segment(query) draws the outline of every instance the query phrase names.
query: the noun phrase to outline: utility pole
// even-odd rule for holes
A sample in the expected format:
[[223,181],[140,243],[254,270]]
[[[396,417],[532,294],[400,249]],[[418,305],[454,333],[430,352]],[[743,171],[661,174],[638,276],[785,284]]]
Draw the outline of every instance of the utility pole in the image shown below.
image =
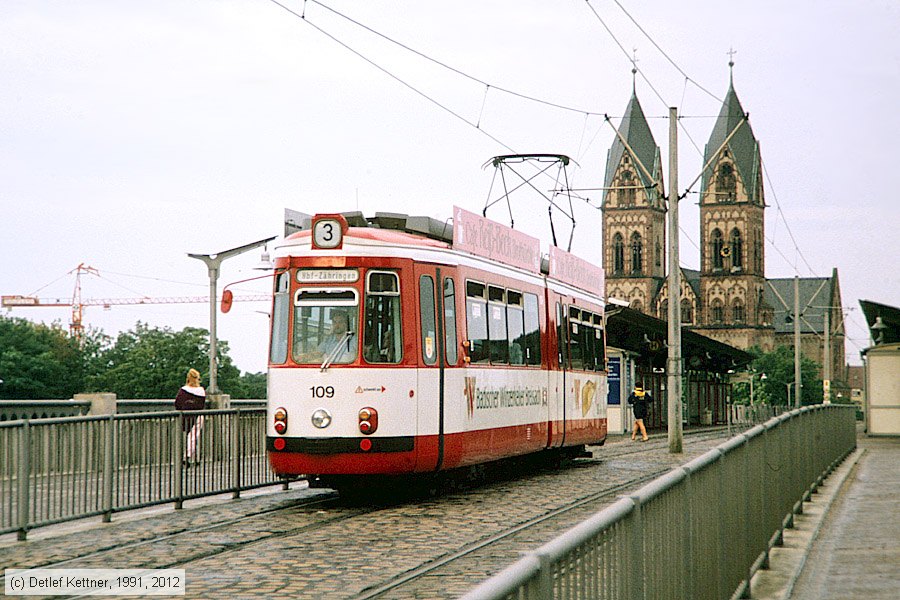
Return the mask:
[[801,368],[800,325],[799,275],[795,275],[794,282],[794,339],[795,353],[795,381],[794,402],[795,408],[801,407],[801,393],[802,389]]
[[669,244],[668,287],[668,367],[667,371],[668,429],[669,453],[681,453],[683,449],[682,408],[682,358],[681,353],[680,278],[679,237],[678,210],[679,204],[677,173],[677,107],[670,107],[669,112],[670,125],[669,132],[669,180],[668,217]]

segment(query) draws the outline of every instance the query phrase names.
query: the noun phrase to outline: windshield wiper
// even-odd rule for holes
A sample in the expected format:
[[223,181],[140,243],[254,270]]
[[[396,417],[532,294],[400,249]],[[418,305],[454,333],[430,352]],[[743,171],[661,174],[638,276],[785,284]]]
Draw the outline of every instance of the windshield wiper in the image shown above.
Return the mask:
[[347,344],[347,349],[349,352],[350,346],[350,340],[355,333],[351,331],[346,331],[332,350],[327,356],[320,367],[320,372],[326,371],[339,354],[343,351],[342,347],[345,341]]

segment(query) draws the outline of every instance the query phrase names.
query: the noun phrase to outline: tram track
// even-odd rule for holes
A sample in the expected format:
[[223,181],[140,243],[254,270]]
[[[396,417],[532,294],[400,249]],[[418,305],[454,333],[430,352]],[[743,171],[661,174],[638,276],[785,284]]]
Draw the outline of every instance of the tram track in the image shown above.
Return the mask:
[[[663,474],[685,458],[663,453],[664,438],[646,443],[617,442],[594,450],[594,458],[578,459],[561,468],[527,469],[463,491],[450,491],[437,497],[405,498],[394,502],[363,505],[347,501],[334,492],[318,492],[317,497],[281,502],[231,518],[217,518],[212,506],[213,522],[174,531],[171,524],[163,534],[100,548],[61,560],[27,561],[30,568],[187,568],[190,574],[189,597],[207,597],[220,587],[224,576],[237,589],[251,581],[262,590],[277,581],[284,587],[258,592],[264,596],[290,591],[290,595],[329,598],[393,598],[448,597],[428,591],[448,580],[454,580],[454,590],[465,589],[465,584],[513,559],[524,549],[531,549],[620,496]],[[694,452],[725,436],[724,432],[690,436],[685,452]],[[283,580],[284,569],[307,578],[306,583],[295,578]],[[209,511],[209,506],[190,509]],[[365,569],[374,567],[374,575]]]
[[373,589],[366,590],[361,594],[354,596],[352,600],[372,600],[420,578],[429,575],[453,562],[470,556],[535,526],[544,524],[569,512],[636,488],[668,472],[667,468],[656,471],[649,474],[580,499],[568,505],[549,512],[504,531],[493,535],[404,574],[392,581],[386,582]]

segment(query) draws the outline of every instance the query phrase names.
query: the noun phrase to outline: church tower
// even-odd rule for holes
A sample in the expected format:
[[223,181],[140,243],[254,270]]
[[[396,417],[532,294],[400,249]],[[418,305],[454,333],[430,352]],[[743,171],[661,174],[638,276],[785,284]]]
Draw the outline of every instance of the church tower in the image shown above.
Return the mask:
[[699,333],[739,348],[746,348],[756,345],[770,351],[773,343],[772,310],[766,301],[764,214],[765,205],[760,147],[734,89],[732,76],[726,97],[704,152],[704,164],[709,165],[702,175],[700,195],[700,235],[701,239],[699,327],[693,328]]
[[617,136],[608,154],[603,197],[601,206],[604,247],[603,264],[606,275],[606,296],[627,301],[632,308],[651,314],[655,314],[654,299],[665,281],[665,207],[661,192],[664,188],[661,168],[660,151],[654,139],[634,89],[619,128],[621,138]]

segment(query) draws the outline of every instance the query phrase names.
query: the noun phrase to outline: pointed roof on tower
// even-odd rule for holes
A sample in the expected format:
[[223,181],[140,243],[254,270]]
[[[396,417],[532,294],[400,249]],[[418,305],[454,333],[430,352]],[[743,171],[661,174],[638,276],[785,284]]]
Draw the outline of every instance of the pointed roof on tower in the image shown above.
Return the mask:
[[[632,95],[619,126],[619,131],[640,162],[651,173],[659,179],[660,159],[660,152],[651,132],[648,123],[634,89]],[[604,188],[613,188],[615,173],[627,149],[621,139],[617,135],[608,153]],[[652,185],[652,180],[635,164],[635,169],[642,184],[646,186]],[[604,199],[609,190],[604,191]]]
[[[761,199],[756,197],[757,191],[762,187],[757,184],[761,175],[760,149],[749,122],[744,118],[747,116],[734,89],[733,77],[730,77],[729,88],[704,153],[704,164],[708,163],[722,144],[737,127],[736,133],[731,137],[726,146],[733,158],[737,170],[749,195],[749,200],[753,203],[760,203]],[[712,165],[704,171],[701,186],[701,194],[705,193],[712,177],[715,165]],[[733,67],[733,61],[728,65]]]

